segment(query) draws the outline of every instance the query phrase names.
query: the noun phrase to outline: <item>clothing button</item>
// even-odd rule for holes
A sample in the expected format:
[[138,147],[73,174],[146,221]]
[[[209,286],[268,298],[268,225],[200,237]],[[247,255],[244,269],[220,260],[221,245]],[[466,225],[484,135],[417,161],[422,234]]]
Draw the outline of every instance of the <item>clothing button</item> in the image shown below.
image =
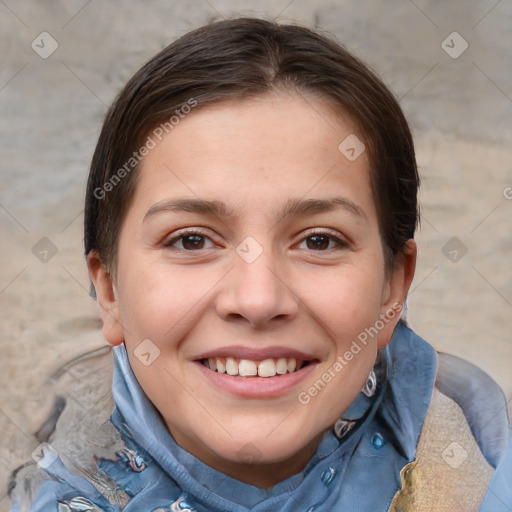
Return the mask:
[[385,445],[385,441],[383,436],[378,432],[376,432],[372,435],[371,439],[371,443],[372,445],[375,449],[379,449],[381,448]]
[[329,469],[323,472],[321,476],[321,478],[322,482],[326,485],[330,484],[333,479],[335,474],[335,470],[333,468],[329,468]]
[[[182,497],[177,500],[171,504],[170,508],[171,512],[194,512],[194,509],[187,503],[183,497]],[[158,509],[159,512],[161,510],[159,509]],[[162,510],[163,512],[163,507]]]

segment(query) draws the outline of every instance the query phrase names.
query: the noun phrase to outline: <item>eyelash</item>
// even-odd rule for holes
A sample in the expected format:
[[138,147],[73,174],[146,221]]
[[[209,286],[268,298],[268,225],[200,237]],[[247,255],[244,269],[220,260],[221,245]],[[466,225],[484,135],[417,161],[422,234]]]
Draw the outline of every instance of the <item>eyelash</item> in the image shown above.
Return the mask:
[[[172,239],[168,240],[163,243],[164,247],[171,248],[176,242],[189,236],[195,235],[203,237],[212,240],[209,236],[200,230],[191,228],[192,229],[186,229],[179,232]],[[187,252],[196,252],[190,250],[179,248],[173,248],[175,249]]]
[[300,242],[301,243],[314,236],[323,236],[327,237],[330,241],[334,241],[337,245],[337,247],[325,250],[321,250],[317,251],[311,250],[314,252],[328,252],[328,251],[345,249],[349,247],[349,243],[345,240],[342,239],[335,235],[331,232],[327,230],[317,229],[313,229],[307,232],[303,237]]
[[[337,247],[329,249],[319,250],[316,251],[311,249],[312,252],[326,252],[336,250],[345,249],[349,247],[349,243],[347,241],[343,240],[326,230],[314,229],[306,233],[300,241],[299,243],[303,243],[309,238],[316,236],[326,236],[330,241],[334,241],[337,245]],[[210,237],[199,229],[192,228],[181,231],[171,239],[163,243],[163,247],[171,248],[177,242],[189,236],[196,235],[212,241]],[[174,249],[186,252],[200,252],[192,250],[174,247]]]

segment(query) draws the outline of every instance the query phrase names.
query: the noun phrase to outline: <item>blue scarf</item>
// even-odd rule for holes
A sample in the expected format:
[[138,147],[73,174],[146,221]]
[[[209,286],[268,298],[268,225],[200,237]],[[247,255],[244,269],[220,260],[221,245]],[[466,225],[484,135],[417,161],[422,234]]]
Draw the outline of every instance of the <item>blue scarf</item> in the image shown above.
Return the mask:
[[[371,397],[361,392],[334,428],[326,433],[313,457],[302,471],[280,482],[269,490],[238,481],[206,465],[177,444],[165,426],[159,413],[142,390],[131,369],[124,345],[115,348],[115,369],[112,389],[115,407],[107,426],[110,437],[100,452],[93,447],[94,439],[87,441],[83,451],[92,464],[93,469],[68,468],[57,454],[48,446],[39,463],[45,474],[31,507],[30,511],[81,512],[87,511],[124,512],[255,512],[339,511],[386,511],[400,485],[400,470],[415,458],[418,439],[430,401],[437,371],[437,357],[433,348],[400,322],[389,345],[381,351],[375,368],[377,375],[377,390]],[[481,512],[510,511],[501,497],[511,495],[512,450],[495,473]],[[13,512],[22,511],[14,501]]]

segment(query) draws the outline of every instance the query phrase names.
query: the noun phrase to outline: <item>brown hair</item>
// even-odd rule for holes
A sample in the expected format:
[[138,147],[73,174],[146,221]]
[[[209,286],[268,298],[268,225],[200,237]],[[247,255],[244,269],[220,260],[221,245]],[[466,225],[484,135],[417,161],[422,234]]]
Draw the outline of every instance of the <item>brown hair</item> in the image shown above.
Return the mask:
[[361,131],[370,161],[370,181],[379,219],[383,250],[388,264],[403,250],[405,242],[413,236],[419,216],[417,201],[419,182],[411,133],[398,102],[377,76],[364,64],[336,42],[305,27],[281,24],[254,18],[241,18],[212,23],[188,33],[165,48],[142,67],[129,81],[120,93],[107,113],[91,164],[85,202],[84,236],[85,254],[94,249],[110,271],[115,270],[118,234],[136,185],[136,169],[142,153],[142,146],[149,133],[162,123],[170,128],[172,118],[196,105],[201,106],[224,100],[236,100],[282,88],[307,93],[312,93],[329,100],[349,114]]

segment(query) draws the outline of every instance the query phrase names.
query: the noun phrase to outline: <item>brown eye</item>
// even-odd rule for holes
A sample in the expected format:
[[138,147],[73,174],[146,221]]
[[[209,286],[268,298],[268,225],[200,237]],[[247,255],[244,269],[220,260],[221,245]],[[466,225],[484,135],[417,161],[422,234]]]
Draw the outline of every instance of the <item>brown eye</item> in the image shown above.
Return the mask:
[[349,244],[341,238],[334,235],[327,231],[322,231],[314,232],[309,232],[309,235],[304,237],[298,246],[299,249],[304,249],[319,252],[324,252],[336,250],[345,249],[349,247]]
[[314,235],[306,238],[306,245],[308,249],[315,250],[324,250],[329,248],[330,241],[330,237],[323,235]]
[[188,235],[181,238],[183,248],[187,250],[201,249],[204,248],[205,242],[203,235],[195,235]]
[[209,237],[198,232],[183,232],[164,244],[165,247],[188,251],[197,251],[204,249],[212,248],[214,244]]

